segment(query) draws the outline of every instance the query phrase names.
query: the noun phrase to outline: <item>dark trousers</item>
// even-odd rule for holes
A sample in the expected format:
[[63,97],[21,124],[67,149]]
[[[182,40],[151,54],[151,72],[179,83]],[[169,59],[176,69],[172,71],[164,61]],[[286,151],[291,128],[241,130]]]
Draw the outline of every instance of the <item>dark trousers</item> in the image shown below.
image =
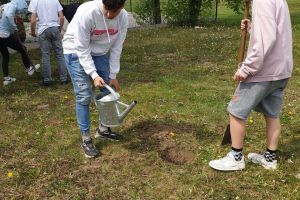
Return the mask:
[[23,63],[26,69],[27,69],[33,64],[31,60],[28,55],[26,47],[24,46],[17,34],[13,34],[6,38],[0,38],[0,51],[2,55],[2,65],[3,73],[4,77],[8,76],[8,70],[9,56],[8,47],[17,51],[20,53],[21,53]]

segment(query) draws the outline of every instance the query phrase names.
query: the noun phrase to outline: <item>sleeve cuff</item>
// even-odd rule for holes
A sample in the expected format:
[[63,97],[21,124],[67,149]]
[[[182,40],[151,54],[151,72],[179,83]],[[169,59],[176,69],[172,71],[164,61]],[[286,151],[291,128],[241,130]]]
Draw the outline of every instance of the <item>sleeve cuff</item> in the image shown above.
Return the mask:
[[112,79],[116,79],[116,75],[118,74],[115,73],[110,73],[109,78]]
[[91,77],[93,80],[97,77],[100,76],[96,73],[98,72],[92,72]]
[[244,71],[242,67],[239,69],[238,68],[238,72],[242,77],[247,78],[249,74]]

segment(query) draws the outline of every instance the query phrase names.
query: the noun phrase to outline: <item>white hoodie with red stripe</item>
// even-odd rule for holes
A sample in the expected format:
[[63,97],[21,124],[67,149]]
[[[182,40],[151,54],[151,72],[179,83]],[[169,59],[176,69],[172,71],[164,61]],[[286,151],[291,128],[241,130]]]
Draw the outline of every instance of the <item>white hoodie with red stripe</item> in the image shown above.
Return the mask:
[[252,82],[275,81],[291,77],[293,65],[292,46],[292,33],[290,16],[286,0],[253,0],[252,9],[252,22],[250,30],[250,37],[247,55],[243,63],[242,62],[238,71],[243,77],[248,77],[242,82]]
[[120,58],[125,38],[126,38],[128,21],[128,14],[123,8],[117,17],[110,19],[106,18],[104,14],[102,0],[94,0],[83,4],[79,7],[71,22],[68,27],[63,39],[63,44],[64,54],[77,54],[79,58],[79,61],[86,73],[94,79],[98,76],[92,57],[93,56],[100,56],[109,53],[110,73],[109,77],[114,80],[120,69]]

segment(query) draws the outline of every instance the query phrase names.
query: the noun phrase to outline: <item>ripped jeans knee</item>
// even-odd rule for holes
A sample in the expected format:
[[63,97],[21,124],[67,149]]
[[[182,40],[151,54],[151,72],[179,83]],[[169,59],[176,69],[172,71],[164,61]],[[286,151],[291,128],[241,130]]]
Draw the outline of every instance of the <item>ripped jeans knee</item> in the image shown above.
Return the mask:
[[89,105],[91,100],[91,97],[92,93],[91,88],[89,83],[81,82],[79,82],[78,85],[78,90],[76,92],[76,103],[78,103],[82,105]]
[[91,96],[77,95],[76,96],[76,103],[78,103],[82,105],[86,105],[85,106],[89,105],[91,100]]

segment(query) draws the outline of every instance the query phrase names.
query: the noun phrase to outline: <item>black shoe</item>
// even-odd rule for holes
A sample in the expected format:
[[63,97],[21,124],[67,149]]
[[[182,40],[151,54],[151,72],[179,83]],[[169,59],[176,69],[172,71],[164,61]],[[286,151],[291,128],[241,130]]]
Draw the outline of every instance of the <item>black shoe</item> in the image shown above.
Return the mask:
[[101,132],[98,127],[96,130],[95,138],[99,138],[100,137],[109,139],[113,141],[119,141],[123,139],[123,136],[112,131],[111,130],[109,127],[108,130]]
[[42,85],[46,87],[49,87],[51,85],[50,82],[51,81],[42,81]]
[[90,140],[84,141],[81,143],[82,150],[83,148],[85,155],[85,157],[90,158],[96,157],[99,156],[100,153],[99,150],[97,150],[93,143],[91,139]]
[[71,81],[68,79],[64,81],[61,81],[60,83],[61,85],[65,85],[69,83]]

